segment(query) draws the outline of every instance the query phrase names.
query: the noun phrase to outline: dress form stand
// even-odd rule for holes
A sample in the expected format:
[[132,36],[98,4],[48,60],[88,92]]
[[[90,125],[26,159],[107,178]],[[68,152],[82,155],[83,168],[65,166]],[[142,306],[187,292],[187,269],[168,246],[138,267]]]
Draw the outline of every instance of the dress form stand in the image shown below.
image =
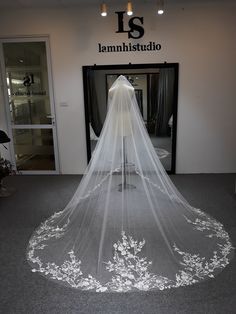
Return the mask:
[[[132,133],[131,128],[132,130],[132,123],[130,111],[130,107],[126,104],[124,108],[118,113],[118,118],[119,122],[118,122],[120,125],[119,130],[121,134],[120,135],[122,138],[122,158],[123,160],[121,168],[122,170],[122,181],[123,182],[118,185],[118,191],[122,192],[124,190],[136,189],[135,185],[128,183],[129,168],[129,164],[127,156],[127,142],[128,138]],[[125,89],[127,94],[127,90],[130,96],[131,100],[135,95],[134,94],[134,89],[133,87],[121,85],[120,87],[119,85],[115,88],[121,89]]]
[[120,183],[118,186],[118,191],[122,192],[124,190],[131,189],[135,189],[136,187],[134,185],[127,183],[127,169],[128,165],[126,151],[126,136],[123,136],[122,140],[123,152],[123,183]]

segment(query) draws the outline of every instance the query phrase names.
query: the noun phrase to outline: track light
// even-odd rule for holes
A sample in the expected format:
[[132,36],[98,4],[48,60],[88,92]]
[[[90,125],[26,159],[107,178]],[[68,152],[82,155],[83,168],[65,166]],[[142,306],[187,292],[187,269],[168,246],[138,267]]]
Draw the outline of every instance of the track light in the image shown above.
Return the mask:
[[160,16],[161,15],[164,13],[164,0],[158,0],[157,7],[157,12]]
[[[164,0],[157,0],[157,11],[158,15],[162,15],[164,12]],[[100,6],[100,10],[102,18],[107,16],[107,6],[105,2],[103,2]],[[133,10],[132,3],[133,2],[129,1],[127,3],[127,8],[126,12],[128,16],[134,15],[133,14]]]
[[107,7],[106,3],[102,3],[100,7],[101,15],[101,16],[106,17],[107,15]]
[[127,6],[127,15],[131,16],[132,14],[133,16],[132,3],[131,1],[130,1],[128,1]]

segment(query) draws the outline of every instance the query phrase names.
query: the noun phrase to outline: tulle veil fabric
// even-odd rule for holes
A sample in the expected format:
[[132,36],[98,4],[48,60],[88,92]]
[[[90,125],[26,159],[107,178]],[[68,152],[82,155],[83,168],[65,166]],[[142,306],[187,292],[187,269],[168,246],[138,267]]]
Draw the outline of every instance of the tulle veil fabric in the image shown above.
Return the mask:
[[119,76],[110,89],[108,97],[108,112],[96,149],[83,177],[73,197],[66,207],[43,222],[35,231],[30,239],[27,251],[27,258],[34,272],[38,272],[50,279],[76,289],[104,292],[118,292],[160,290],[189,285],[214,276],[228,264],[233,255],[233,248],[228,234],[220,223],[199,209],[192,207],[177,190],[163,168],[150,139],[139,111],[133,87],[124,76]]

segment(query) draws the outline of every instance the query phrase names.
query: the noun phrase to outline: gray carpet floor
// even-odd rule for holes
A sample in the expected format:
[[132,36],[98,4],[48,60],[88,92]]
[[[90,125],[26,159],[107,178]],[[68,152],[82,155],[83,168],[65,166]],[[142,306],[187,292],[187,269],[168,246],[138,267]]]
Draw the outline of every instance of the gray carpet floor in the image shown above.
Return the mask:
[[[123,293],[105,293],[83,292],[62,286],[46,279],[38,274],[32,273],[25,257],[25,253],[29,238],[36,227],[54,212],[64,207],[70,199],[74,192],[80,179],[80,176],[16,176],[5,179],[5,184],[13,187],[17,190],[13,195],[7,198],[0,198],[0,314],[43,314],[106,313],[111,314],[115,313],[170,314],[187,313],[226,314],[236,313],[236,258],[215,278],[191,286],[155,292]],[[231,174],[213,175],[205,175],[173,175],[172,179],[180,191],[191,204],[206,211],[224,224],[225,228],[229,233],[235,247],[236,244],[236,196],[234,192],[236,175]]]

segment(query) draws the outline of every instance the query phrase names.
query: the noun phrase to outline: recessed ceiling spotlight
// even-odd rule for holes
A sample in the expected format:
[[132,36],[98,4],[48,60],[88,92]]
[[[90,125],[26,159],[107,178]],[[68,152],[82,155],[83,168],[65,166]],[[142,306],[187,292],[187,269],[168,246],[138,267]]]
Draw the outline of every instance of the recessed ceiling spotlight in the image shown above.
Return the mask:
[[128,1],[127,6],[127,15],[131,16],[132,14],[133,16],[132,2],[130,1]]
[[101,16],[106,17],[107,15],[107,7],[106,3],[102,3],[100,7],[101,15]]
[[164,0],[158,0],[157,5],[157,11],[158,15],[162,15],[164,12]]

